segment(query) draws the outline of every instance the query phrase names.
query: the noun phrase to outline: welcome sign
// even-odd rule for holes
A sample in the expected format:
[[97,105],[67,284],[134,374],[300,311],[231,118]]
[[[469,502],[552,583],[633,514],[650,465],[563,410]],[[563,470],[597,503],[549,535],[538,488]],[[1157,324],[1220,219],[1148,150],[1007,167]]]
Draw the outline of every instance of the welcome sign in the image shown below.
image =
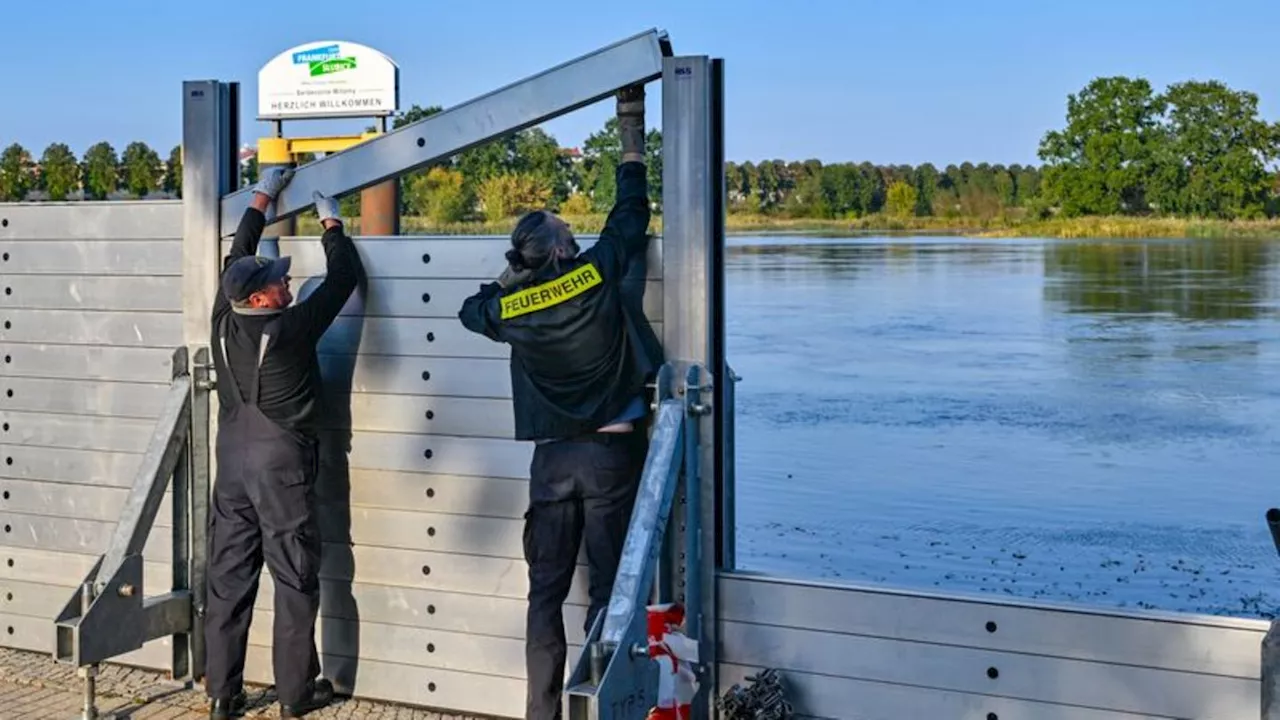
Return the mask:
[[391,115],[399,109],[399,70],[396,64],[380,52],[356,43],[336,41],[322,41],[297,46],[280,53],[261,68],[258,75],[259,119],[308,119],[334,117],[374,117]]

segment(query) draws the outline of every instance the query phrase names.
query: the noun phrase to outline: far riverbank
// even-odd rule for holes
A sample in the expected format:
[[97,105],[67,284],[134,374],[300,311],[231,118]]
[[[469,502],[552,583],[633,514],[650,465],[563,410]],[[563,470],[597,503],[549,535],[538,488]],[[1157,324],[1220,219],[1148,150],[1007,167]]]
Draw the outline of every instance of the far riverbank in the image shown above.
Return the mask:
[[[1280,220],[1235,221],[1229,220],[1108,216],[1064,219],[1031,220],[1009,217],[981,218],[895,217],[875,215],[854,219],[821,219],[785,218],[763,215],[732,213],[726,217],[726,233],[735,235],[767,233],[833,235],[910,233],[986,237],[1028,237],[1074,239],[1105,238],[1151,238],[1172,239],[1195,238],[1252,239],[1280,239]],[[433,223],[425,217],[407,216],[401,219],[401,233],[406,234],[482,235],[507,235],[515,225],[515,218],[495,222]],[[605,214],[563,215],[577,233],[590,234],[599,232],[607,218]],[[305,235],[320,234],[319,226],[313,217],[302,217],[298,224],[298,232]],[[653,233],[662,232],[662,216],[655,215],[651,224]],[[359,234],[359,218],[350,218],[350,232]]]

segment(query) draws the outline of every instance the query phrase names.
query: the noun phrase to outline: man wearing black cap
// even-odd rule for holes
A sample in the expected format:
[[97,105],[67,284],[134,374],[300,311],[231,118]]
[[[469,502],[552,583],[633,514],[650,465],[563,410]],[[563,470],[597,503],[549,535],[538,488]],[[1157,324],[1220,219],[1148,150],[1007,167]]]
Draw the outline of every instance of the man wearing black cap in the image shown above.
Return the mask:
[[293,306],[289,284],[290,256],[273,259],[256,256],[258,242],[266,224],[265,211],[293,174],[275,167],[265,172],[241,221],[227,259],[212,314],[212,344],[220,406],[217,445],[217,477],[213,494],[208,568],[206,690],[212,700],[211,719],[220,720],[244,713],[243,677],[248,631],[264,558],[274,583],[273,669],[282,718],[296,718],[330,703],[334,686],[322,677],[313,633],[319,602],[320,537],[316,523],[314,485],[318,469],[317,436],[322,401],[316,345],[355,289],[362,269],[353,241],[344,234],[336,201],[316,193],[313,197],[324,231],[321,241],[327,257],[326,278],[306,300]]

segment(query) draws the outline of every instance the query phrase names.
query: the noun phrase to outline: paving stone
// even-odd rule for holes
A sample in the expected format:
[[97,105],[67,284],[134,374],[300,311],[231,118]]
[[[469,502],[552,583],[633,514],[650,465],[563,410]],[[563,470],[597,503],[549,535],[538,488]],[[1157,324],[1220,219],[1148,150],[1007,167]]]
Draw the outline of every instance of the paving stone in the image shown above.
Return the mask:
[[[80,717],[83,698],[83,682],[73,667],[56,663],[46,654],[0,648],[0,718],[8,720],[75,720]],[[187,688],[168,680],[160,673],[134,668],[109,665],[100,668],[96,688],[96,703],[101,720],[207,720],[207,700],[201,686]],[[331,706],[307,717],[317,720],[471,720],[462,716],[444,715],[424,710],[365,700],[340,700]],[[250,688],[250,709],[246,718],[279,718],[279,708],[271,689]]]

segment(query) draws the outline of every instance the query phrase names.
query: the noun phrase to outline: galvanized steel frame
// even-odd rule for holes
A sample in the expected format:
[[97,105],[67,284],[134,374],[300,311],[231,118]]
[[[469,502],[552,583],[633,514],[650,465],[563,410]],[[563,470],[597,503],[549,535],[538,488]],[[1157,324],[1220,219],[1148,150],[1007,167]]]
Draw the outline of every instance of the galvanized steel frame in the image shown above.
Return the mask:
[[[98,664],[138,650],[151,641],[171,635],[170,675],[177,680],[191,677],[192,597],[190,579],[192,574],[189,508],[193,430],[192,406],[197,393],[189,371],[187,349],[178,347],[172,357],[172,385],[107,548],[73,593],[54,622],[54,659],[78,667],[86,681],[85,717],[94,717],[94,678]],[[172,518],[169,592],[147,597],[144,590],[143,547],[148,543],[160,505],[171,485]]]
[[693,704],[696,718],[714,715],[713,699],[718,676],[716,658],[718,640],[716,571],[728,556],[722,537],[732,536],[733,518],[725,515],[725,497],[732,497],[731,457],[725,455],[726,392],[722,302],[723,292],[724,199],[723,158],[723,61],[706,56],[667,57],[662,77],[663,113],[664,230],[663,235],[663,343],[666,357],[682,377],[692,366],[700,372],[690,375],[683,392],[702,392],[702,415],[689,423],[700,439],[685,450],[699,453],[693,485],[685,484],[673,534],[676,600],[686,605],[686,632],[699,643],[700,692]]

